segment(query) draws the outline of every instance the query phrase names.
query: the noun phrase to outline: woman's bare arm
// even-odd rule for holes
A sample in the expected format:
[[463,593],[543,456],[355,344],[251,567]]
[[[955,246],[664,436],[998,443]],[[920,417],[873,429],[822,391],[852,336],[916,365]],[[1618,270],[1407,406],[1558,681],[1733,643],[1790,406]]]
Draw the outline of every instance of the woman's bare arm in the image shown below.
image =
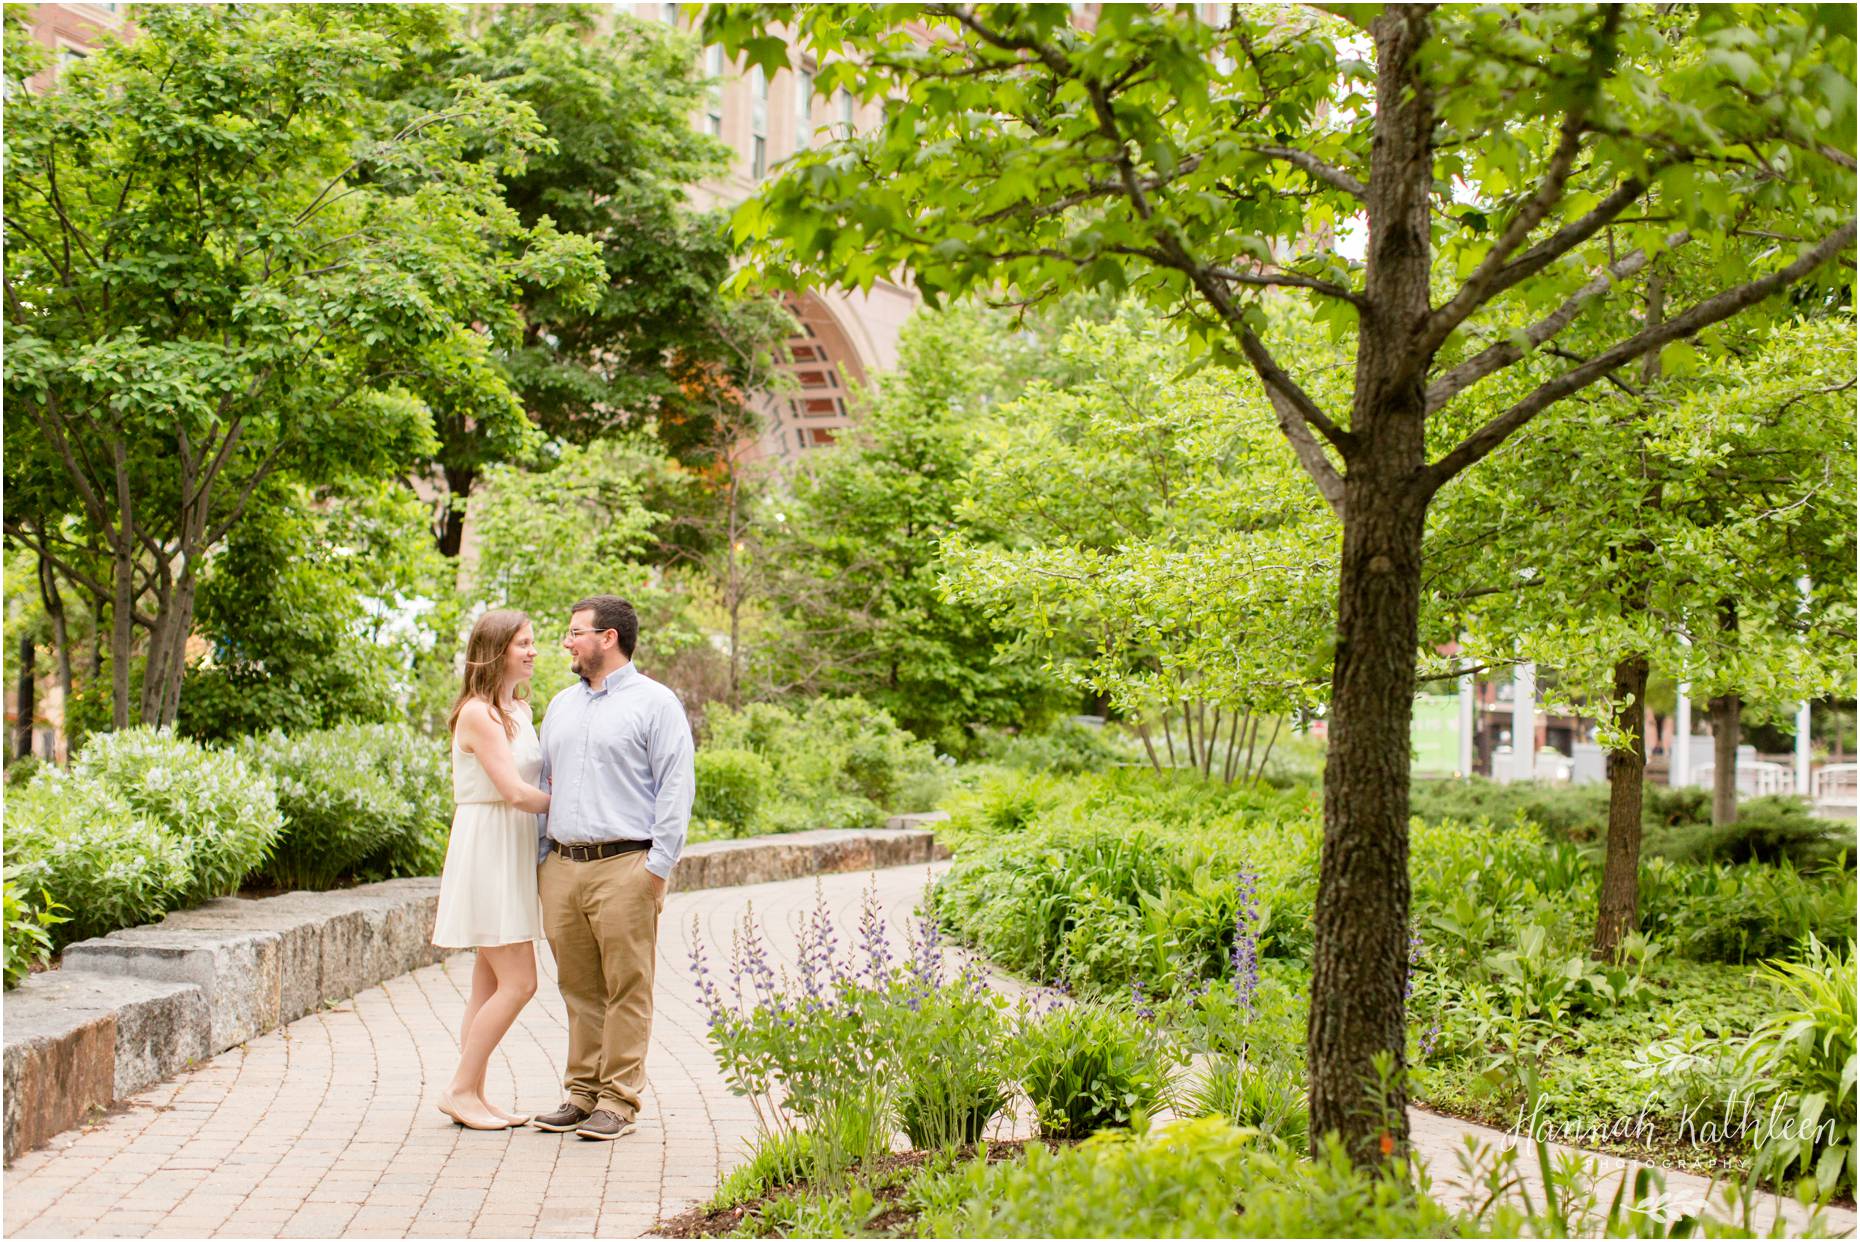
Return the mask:
[[460,714],[457,726],[461,748],[477,757],[500,796],[517,809],[538,813],[547,813],[550,803],[550,795],[522,780],[517,772],[508,737],[487,703],[474,701],[467,704]]

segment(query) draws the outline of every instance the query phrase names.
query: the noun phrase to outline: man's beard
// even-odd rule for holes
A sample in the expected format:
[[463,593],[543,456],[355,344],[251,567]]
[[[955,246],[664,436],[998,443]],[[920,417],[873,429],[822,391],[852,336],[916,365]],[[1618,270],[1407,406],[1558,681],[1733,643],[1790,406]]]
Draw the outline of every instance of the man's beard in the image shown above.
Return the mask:
[[585,678],[587,675],[582,664],[582,658],[577,654],[571,655],[570,670],[576,676]]

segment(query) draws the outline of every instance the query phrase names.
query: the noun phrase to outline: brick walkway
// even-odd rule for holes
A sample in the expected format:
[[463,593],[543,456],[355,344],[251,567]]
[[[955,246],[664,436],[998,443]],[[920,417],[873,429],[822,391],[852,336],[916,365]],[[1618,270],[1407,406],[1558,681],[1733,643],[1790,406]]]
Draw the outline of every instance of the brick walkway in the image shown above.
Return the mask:
[[[419,1237],[638,1236],[660,1218],[708,1197],[721,1175],[742,1157],[755,1125],[748,1103],[730,1094],[706,1045],[704,1020],[688,968],[688,944],[695,915],[715,968],[727,963],[731,931],[752,899],[777,962],[794,963],[797,933],[815,904],[815,880],[671,895],[663,925],[649,1088],[637,1133],[614,1143],[595,1143],[529,1129],[484,1133],[458,1129],[434,1110],[433,1099],[450,1072],[473,958],[468,953],[402,977],[249,1043],[135,1098],[127,1108],[20,1158],[5,1174],[4,1224],[6,1236]],[[540,988],[493,1060],[488,1084],[493,1099],[535,1112],[557,1104],[565,1039],[563,1012],[546,947]],[[897,944],[931,871],[914,867],[820,881],[845,946],[850,943],[864,888],[874,882]],[[1465,1134],[1496,1140],[1495,1132],[1416,1114],[1416,1142],[1440,1181],[1448,1181]],[[1703,1193],[1704,1182],[1675,1173],[1667,1179],[1675,1200]],[[1853,1230],[1851,1211],[1826,1222],[1838,1230]]]

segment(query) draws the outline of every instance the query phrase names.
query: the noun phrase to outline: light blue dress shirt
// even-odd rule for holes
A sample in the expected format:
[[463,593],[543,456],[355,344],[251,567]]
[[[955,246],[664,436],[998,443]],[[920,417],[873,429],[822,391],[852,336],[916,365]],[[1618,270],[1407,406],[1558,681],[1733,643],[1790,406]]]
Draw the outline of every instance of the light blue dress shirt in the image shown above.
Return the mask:
[[653,874],[666,879],[683,851],[695,790],[694,745],[688,720],[676,693],[642,674],[630,663],[609,675],[598,689],[582,678],[556,695],[548,706],[541,732],[543,759],[541,787],[552,795],[550,811],[539,819],[539,857],[547,855],[549,838],[564,844],[651,840],[645,866]]

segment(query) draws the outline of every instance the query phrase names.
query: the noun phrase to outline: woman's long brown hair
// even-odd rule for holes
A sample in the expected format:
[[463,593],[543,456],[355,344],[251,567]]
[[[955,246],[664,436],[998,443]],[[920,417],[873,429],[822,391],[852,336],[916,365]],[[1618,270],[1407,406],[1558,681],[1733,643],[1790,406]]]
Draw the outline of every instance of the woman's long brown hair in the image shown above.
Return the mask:
[[[500,722],[508,738],[514,737],[515,725],[502,709],[498,696],[507,651],[517,634],[531,619],[519,609],[496,609],[484,613],[475,624],[467,641],[463,685],[449,715],[448,728],[455,735],[457,722],[465,705],[474,698],[484,700]],[[515,697],[520,700],[527,698],[529,686],[525,683],[515,687]]]

